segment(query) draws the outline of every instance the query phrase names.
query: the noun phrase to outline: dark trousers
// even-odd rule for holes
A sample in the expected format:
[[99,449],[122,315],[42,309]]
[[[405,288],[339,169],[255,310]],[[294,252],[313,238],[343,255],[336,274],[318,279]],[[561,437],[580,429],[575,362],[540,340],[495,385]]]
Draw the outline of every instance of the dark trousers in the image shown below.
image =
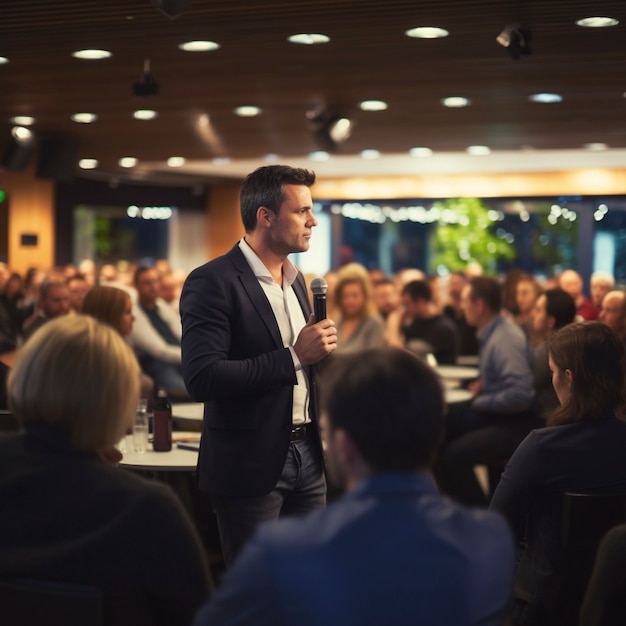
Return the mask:
[[468,408],[459,412],[450,414],[448,418],[446,440],[441,450],[435,472],[440,488],[453,499],[470,506],[486,506],[488,501],[475,475],[474,466],[479,465],[502,468],[518,446],[530,431],[544,425],[542,420],[532,411],[513,414],[496,414],[478,413]]
[[302,442],[291,443],[282,473],[274,489],[264,496],[256,497],[227,497],[211,494],[211,500],[218,524],[224,562],[229,566],[247,541],[253,534],[260,522],[290,515],[304,514],[324,506],[326,501],[326,485],[322,458],[317,444],[310,436]]

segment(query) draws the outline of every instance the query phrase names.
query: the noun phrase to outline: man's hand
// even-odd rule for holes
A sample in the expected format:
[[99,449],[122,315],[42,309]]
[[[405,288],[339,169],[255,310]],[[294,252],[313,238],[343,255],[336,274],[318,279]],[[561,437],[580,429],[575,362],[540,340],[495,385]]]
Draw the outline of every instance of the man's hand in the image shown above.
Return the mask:
[[329,319],[324,319],[316,323],[313,313],[307,323],[302,329],[293,347],[296,354],[300,362],[303,366],[317,363],[330,353],[334,352],[337,346],[337,333],[334,322]]

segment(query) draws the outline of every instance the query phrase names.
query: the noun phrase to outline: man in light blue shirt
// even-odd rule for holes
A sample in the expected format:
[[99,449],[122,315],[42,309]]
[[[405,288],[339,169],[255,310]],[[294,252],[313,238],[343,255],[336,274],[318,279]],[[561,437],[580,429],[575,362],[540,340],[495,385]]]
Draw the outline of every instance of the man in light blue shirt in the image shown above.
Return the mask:
[[[447,442],[443,449],[437,475],[442,488],[452,497],[468,505],[478,506],[487,504],[485,495],[475,476],[474,466],[481,464],[503,468],[508,459],[530,430],[542,425],[536,408],[531,366],[531,352],[521,328],[501,315],[501,287],[496,279],[484,276],[474,277],[464,288],[461,297],[461,307],[468,323],[476,328],[479,345],[479,379],[469,386],[474,395],[469,409],[453,413],[449,416],[446,436]],[[492,491],[495,485],[489,485]]]

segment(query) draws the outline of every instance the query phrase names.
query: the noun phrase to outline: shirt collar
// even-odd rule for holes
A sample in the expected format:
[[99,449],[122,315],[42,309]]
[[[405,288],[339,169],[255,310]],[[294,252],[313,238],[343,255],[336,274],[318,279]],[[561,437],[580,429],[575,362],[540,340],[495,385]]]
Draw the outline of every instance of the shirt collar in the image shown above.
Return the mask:
[[[239,241],[239,247],[256,277],[259,281],[272,283],[273,279],[270,272],[244,238]],[[296,267],[287,257],[283,263],[283,279],[290,287],[294,282],[298,274]]]
[[477,333],[477,337],[480,343],[484,344],[488,339],[497,326],[504,322],[504,318],[500,315],[498,315],[492,320]]

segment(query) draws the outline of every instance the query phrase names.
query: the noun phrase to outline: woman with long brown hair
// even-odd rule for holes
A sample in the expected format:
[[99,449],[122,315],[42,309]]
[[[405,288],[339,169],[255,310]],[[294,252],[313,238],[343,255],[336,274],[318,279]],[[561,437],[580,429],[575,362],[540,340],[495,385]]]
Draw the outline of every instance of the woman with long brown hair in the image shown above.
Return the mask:
[[513,623],[536,626],[558,624],[559,594],[565,566],[561,543],[561,519],[565,491],[584,493],[626,493],[626,423],[616,418],[616,412],[624,404],[624,346],[613,330],[599,322],[585,322],[566,325],[549,339],[549,361],[553,383],[560,405],[548,418],[546,428],[532,431],[516,450],[505,469],[490,506],[503,514],[510,522],[517,539],[524,545],[516,574]]

